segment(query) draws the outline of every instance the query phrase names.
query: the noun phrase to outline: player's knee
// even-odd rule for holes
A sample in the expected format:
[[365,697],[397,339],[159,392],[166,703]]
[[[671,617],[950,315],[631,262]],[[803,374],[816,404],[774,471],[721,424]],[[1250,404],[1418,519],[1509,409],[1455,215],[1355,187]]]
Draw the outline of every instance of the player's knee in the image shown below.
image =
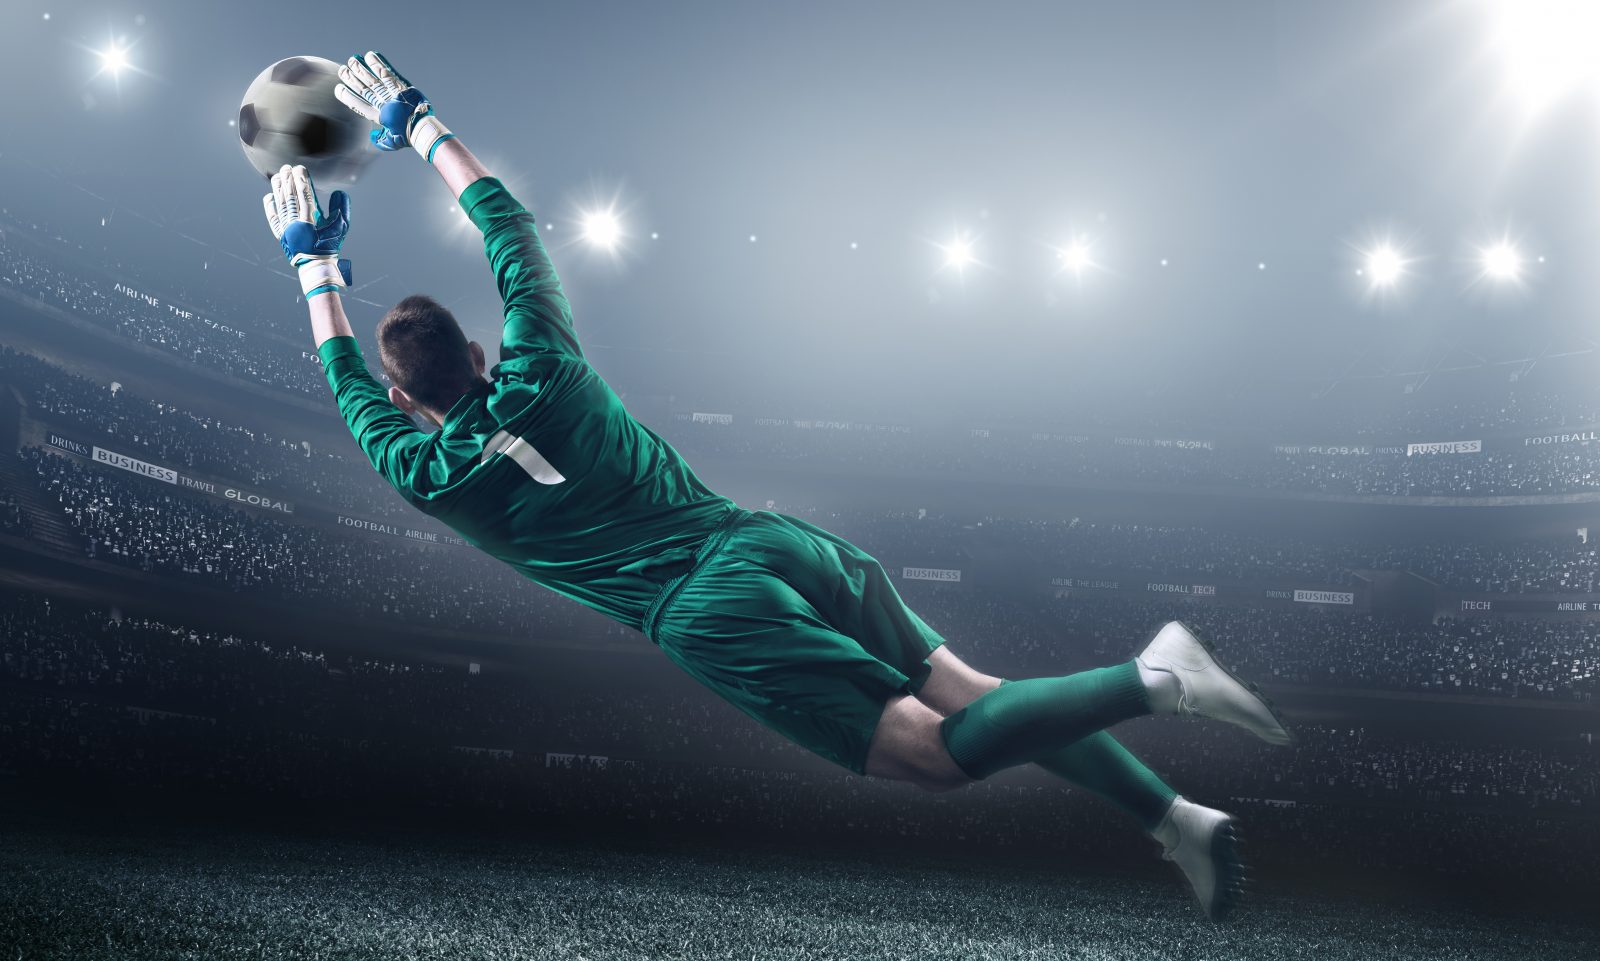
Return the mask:
[[877,752],[869,761],[867,774],[911,783],[926,791],[940,793],[951,791],[970,783],[971,779],[956,765],[942,745],[900,745],[899,750]]
[[945,747],[940,730],[941,717],[913,697],[900,697],[888,705],[874,735],[867,759],[866,774],[909,782],[929,791],[944,792],[960,787],[970,780],[954,761]]
[[931,670],[917,696],[941,714],[947,715],[958,711],[1000,685],[1002,680],[977,671],[963,662],[944,645],[931,652],[928,661]]
[[952,791],[971,783],[971,779],[953,760],[935,726],[930,737],[920,739],[904,759],[910,776],[906,778],[924,790],[937,793]]

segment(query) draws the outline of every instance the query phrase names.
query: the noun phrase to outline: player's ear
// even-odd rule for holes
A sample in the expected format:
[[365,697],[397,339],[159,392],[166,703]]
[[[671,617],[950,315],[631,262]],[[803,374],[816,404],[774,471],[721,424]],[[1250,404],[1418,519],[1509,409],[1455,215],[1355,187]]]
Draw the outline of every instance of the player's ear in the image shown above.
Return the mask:
[[475,341],[470,341],[468,346],[470,355],[472,359],[476,373],[480,377],[484,375],[486,368],[486,359],[484,351],[481,345]]
[[388,391],[388,395],[390,402],[410,416],[415,416],[417,412],[417,406],[402,389],[397,386],[391,386]]

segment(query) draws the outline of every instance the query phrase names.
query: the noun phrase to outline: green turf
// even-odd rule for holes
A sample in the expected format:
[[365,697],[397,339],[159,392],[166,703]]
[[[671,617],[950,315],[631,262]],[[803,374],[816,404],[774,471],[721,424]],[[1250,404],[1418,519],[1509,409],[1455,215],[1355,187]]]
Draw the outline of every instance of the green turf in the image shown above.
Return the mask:
[[1465,910],[1257,893],[1225,927],[1204,922],[1177,880],[1056,874],[1039,868],[974,870],[939,860],[718,850],[609,850],[575,843],[477,836],[409,839],[402,834],[307,838],[267,832],[92,834],[15,827],[0,832],[0,959],[392,959],[891,959],[1287,959],[1587,958],[1600,956],[1600,928],[1481,916]]

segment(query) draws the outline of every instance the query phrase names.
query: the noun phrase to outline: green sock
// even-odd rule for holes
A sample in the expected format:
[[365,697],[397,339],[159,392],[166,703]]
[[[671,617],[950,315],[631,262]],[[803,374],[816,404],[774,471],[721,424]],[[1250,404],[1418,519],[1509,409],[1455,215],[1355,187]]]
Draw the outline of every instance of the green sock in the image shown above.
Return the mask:
[[1041,768],[1079,787],[1100,795],[1139,820],[1147,832],[1153,830],[1165,815],[1177,793],[1110,734],[1103,729],[1036,761]]
[[941,722],[941,734],[952,759],[963,772],[975,779],[983,779],[1002,769],[1047,758],[1087,736],[1123,720],[1150,713],[1149,700],[1135,663],[1131,661],[1117,666],[1086,671],[1064,677],[1027,679],[1008,683],[979,698]]

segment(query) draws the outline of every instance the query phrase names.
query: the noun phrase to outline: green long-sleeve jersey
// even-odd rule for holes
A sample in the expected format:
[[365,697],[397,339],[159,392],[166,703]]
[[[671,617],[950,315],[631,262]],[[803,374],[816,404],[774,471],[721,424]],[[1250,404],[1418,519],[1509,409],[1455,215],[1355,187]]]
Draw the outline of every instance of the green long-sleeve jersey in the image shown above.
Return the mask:
[[618,397],[585,360],[573,329],[570,307],[529,212],[493,177],[469,185],[460,198],[461,207],[484,235],[486,253],[505,307],[500,359],[489,375],[451,408],[438,432],[420,431],[369,372],[354,337],[328,339],[318,350],[341,414],[373,466],[409,503],[457,531],[464,539],[539,583],[637,629],[664,576],[681,571],[697,545],[736,505],[706,487],[672,446],[630,416]]

